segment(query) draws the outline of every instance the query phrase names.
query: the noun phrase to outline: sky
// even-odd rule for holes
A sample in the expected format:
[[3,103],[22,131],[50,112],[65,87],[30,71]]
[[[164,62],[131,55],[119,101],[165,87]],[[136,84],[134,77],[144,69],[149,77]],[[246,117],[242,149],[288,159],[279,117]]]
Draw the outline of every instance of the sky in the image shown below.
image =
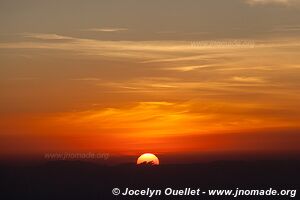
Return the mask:
[[60,1],[32,0],[21,1],[11,0],[0,0],[0,158],[39,155],[51,152],[103,152],[118,156],[135,156],[145,152],[152,152],[163,156],[213,154],[291,155],[300,153],[300,33],[300,0],[184,0],[155,0],[151,1],[141,0],[64,0]]

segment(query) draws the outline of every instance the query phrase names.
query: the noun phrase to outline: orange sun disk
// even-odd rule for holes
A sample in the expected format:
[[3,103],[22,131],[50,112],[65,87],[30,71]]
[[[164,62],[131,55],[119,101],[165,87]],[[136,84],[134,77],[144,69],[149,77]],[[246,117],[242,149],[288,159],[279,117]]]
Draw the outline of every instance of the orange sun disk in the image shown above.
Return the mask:
[[148,165],[159,165],[159,161],[158,157],[151,153],[144,153],[146,154],[142,154],[137,160],[137,165],[143,164]]

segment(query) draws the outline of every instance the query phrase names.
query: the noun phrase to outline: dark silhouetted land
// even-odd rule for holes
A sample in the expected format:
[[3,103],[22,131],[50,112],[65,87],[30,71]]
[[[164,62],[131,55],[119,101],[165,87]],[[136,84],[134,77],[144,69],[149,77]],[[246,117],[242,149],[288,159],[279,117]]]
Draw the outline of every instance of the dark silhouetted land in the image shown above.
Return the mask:
[[[96,164],[78,161],[54,161],[43,164],[27,166],[14,166],[2,165],[0,169],[1,192],[0,199],[7,200],[21,200],[25,199],[36,200],[65,200],[72,199],[93,200],[126,199],[122,197],[115,197],[111,194],[111,190],[116,187],[125,189],[126,187],[140,189],[150,188],[157,189],[164,189],[165,187],[180,188],[184,188],[188,187],[206,189],[235,189],[236,187],[247,189],[267,189],[271,187],[281,189],[299,189],[300,177],[300,161],[259,161],[255,162],[231,161],[222,161],[198,164],[147,166],[137,166],[134,164],[125,164],[114,166],[103,166]],[[190,199],[206,199],[203,197],[194,197]],[[211,199],[219,199],[215,197],[206,198]],[[263,198],[249,198],[252,199],[265,199]],[[162,198],[155,197],[157,200]],[[270,197],[272,200],[277,198]]]

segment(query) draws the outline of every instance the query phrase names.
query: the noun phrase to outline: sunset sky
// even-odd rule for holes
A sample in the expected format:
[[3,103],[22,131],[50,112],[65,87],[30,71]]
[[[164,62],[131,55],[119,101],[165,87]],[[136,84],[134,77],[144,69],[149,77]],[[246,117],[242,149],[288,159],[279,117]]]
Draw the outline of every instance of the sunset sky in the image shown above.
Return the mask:
[[135,156],[148,151],[165,156],[177,154],[192,155],[209,153],[224,154],[280,154],[288,155],[300,152],[300,0],[147,0],[72,0],[52,1],[30,0],[23,1],[11,0],[0,0],[0,157],[42,155],[49,152],[103,152],[118,156]]

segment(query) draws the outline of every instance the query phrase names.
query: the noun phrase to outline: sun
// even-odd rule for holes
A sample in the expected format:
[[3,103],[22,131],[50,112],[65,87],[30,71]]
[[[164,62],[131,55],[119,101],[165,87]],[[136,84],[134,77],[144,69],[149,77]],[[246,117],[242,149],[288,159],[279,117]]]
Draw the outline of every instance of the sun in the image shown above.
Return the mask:
[[137,165],[142,165],[140,164],[145,165],[143,164],[148,165],[159,165],[159,161],[158,157],[151,153],[144,153],[146,154],[142,154],[137,160]]

